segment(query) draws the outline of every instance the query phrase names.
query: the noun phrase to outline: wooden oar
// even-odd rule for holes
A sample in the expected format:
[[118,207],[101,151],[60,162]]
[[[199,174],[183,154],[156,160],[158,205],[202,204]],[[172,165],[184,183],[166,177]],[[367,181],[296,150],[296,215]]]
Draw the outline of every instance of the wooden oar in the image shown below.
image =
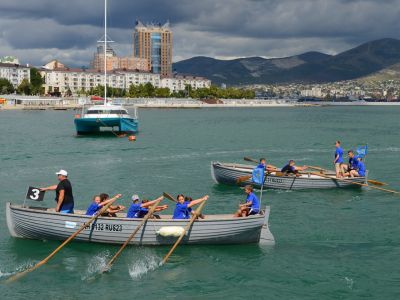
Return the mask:
[[193,223],[201,213],[202,210],[206,202],[205,200],[204,202],[200,203],[199,207],[196,209],[189,222],[187,226],[185,227],[183,232],[179,237],[173,246],[164,258],[163,257],[162,264],[165,264],[170,256],[179,244],[188,230],[189,230]]
[[236,183],[238,184],[248,180],[252,178],[252,175],[247,175],[239,177],[236,179]]
[[[349,180],[350,179],[332,177],[324,174],[314,172],[310,172],[310,174],[323,177],[328,178],[335,180],[347,182],[357,185],[364,186],[379,190],[396,194],[400,194],[400,192],[393,190],[386,189],[374,186],[371,186],[367,184],[356,182]],[[307,174],[306,172],[305,174]]]
[[109,270],[114,262],[128,244],[135,236],[139,230],[147,221],[152,215],[157,207],[158,205],[163,199],[160,199],[153,205],[145,216],[142,221],[136,228],[124,243],[111,259],[107,264],[102,270],[101,273],[103,273]]
[[165,192],[163,192],[163,196],[168,199],[176,203],[177,203],[177,200],[174,198],[169,194]]
[[86,222],[74,233],[58,247],[52,252],[44,259],[36,264],[32,267],[21,272],[17,273],[6,280],[6,282],[12,282],[22,277],[28,273],[33,271],[41,266],[45,264],[56,254],[67,244],[72,240],[82,231],[102,214],[119,198],[116,198],[104,206],[87,222]]
[[[388,185],[387,183],[381,182],[376,180],[368,179],[367,182],[372,184],[374,185],[381,186]],[[307,167],[313,169],[318,170],[324,172],[334,172],[332,171],[331,171],[324,169],[320,167],[314,166],[309,166]]]

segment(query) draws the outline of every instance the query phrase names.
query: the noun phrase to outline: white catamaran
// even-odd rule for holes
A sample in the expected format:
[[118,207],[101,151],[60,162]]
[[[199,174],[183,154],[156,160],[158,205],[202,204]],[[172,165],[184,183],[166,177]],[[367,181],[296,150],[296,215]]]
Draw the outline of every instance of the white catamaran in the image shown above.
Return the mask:
[[111,129],[112,132],[125,133],[136,133],[138,130],[138,125],[137,110],[135,107],[133,117],[129,115],[128,111],[120,105],[113,105],[107,98],[107,0],[105,0],[104,29],[104,55],[104,101],[103,105],[95,105],[86,109],[82,106],[82,114],[76,115],[74,121],[77,133],[78,135],[87,134],[94,134],[102,132],[105,129]]

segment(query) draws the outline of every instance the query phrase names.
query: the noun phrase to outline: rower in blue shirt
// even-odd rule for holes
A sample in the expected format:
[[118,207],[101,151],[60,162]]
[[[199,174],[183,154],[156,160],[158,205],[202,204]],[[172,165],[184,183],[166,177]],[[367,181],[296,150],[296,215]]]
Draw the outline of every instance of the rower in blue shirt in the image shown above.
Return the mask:
[[350,176],[350,172],[351,170],[355,170],[358,162],[353,150],[349,150],[348,153],[348,164],[343,164],[341,165],[341,169],[342,175],[346,177]]
[[339,140],[335,142],[335,147],[336,147],[334,156],[334,160],[333,162],[335,166],[336,176],[337,178],[342,177],[342,172],[341,172],[343,161],[343,150],[341,147],[341,143]]
[[266,159],[264,158],[260,158],[259,163],[257,166],[257,168],[261,168],[264,169],[269,172],[273,172],[276,171],[277,168],[274,166],[266,163]]
[[[143,218],[148,212],[150,207],[156,203],[158,201],[163,199],[163,196],[151,201],[144,199],[140,204],[139,201],[140,201],[139,196],[135,194],[135,195],[132,196],[132,200],[133,202],[130,206],[127,213],[127,218]],[[169,205],[163,205],[161,206],[157,206],[155,210],[155,212],[161,211],[167,209]]]
[[174,211],[173,218],[174,219],[189,219],[190,217],[189,209],[195,205],[205,201],[210,197],[206,194],[204,197],[194,200],[190,202],[186,202],[185,199],[184,195],[180,194],[177,197],[177,203]]
[[260,204],[259,200],[253,191],[253,186],[249,185],[246,185],[244,189],[245,193],[247,194],[246,203],[239,205],[239,210],[235,213],[234,217],[246,217],[252,215],[259,214],[260,212]]
[[366,175],[366,168],[364,163],[363,162],[361,157],[357,157],[355,160],[356,162],[354,166],[355,167],[354,169],[350,171],[350,177],[365,177]]
[[86,215],[91,216],[95,215],[102,207],[115,200],[120,198],[121,196],[121,194],[117,194],[116,196],[110,199],[101,202],[101,199],[99,195],[97,195],[93,197],[93,201],[88,208],[86,212]]

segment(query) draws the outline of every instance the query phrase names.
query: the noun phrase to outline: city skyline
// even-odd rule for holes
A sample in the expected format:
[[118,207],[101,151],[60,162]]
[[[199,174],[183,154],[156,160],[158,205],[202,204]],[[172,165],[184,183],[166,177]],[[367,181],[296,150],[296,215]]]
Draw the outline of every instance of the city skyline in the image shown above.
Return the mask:
[[[400,26],[397,21],[400,10],[400,0],[376,1],[344,1],[340,0],[328,1],[309,0],[303,1],[252,1],[238,0],[194,3],[190,1],[148,1],[144,4],[121,0],[109,1],[109,36],[117,42],[113,45],[119,56],[130,55],[132,47],[132,34],[136,20],[140,19],[145,23],[170,21],[174,36],[174,62],[199,55],[225,59],[250,56],[281,57],[293,55],[313,50],[330,54],[334,54],[368,41],[385,37],[399,38]],[[9,55],[17,56],[22,63],[40,65],[56,58],[68,65],[77,66],[88,65],[96,48],[96,40],[102,36],[102,23],[103,2],[91,0],[83,2],[73,0],[67,3],[55,3],[49,0],[31,1],[24,0],[16,2],[0,3],[0,25],[2,29],[0,33],[0,56]]]

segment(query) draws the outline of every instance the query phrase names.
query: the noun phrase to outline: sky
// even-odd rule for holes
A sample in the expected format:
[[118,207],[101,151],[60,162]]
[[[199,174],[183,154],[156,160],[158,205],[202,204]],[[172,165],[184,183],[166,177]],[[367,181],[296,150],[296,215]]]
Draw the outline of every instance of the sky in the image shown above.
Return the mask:
[[[303,53],[309,51],[318,51],[330,54],[336,54],[368,41],[387,37],[400,39],[400,0],[222,0],[143,0],[108,0],[108,24],[110,38],[114,41],[113,47],[119,56],[132,55],[132,35],[135,21],[164,23],[169,20],[174,36],[173,58],[175,62],[195,56],[208,56],[223,59],[254,56],[271,57],[284,57]],[[0,0],[0,56],[9,55],[17,56],[21,62],[39,66],[53,59],[57,59],[69,66],[88,66],[96,47],[96,41],[103,36],[104,16],[104,0],[69,0],[65,1],[45,0]]]

